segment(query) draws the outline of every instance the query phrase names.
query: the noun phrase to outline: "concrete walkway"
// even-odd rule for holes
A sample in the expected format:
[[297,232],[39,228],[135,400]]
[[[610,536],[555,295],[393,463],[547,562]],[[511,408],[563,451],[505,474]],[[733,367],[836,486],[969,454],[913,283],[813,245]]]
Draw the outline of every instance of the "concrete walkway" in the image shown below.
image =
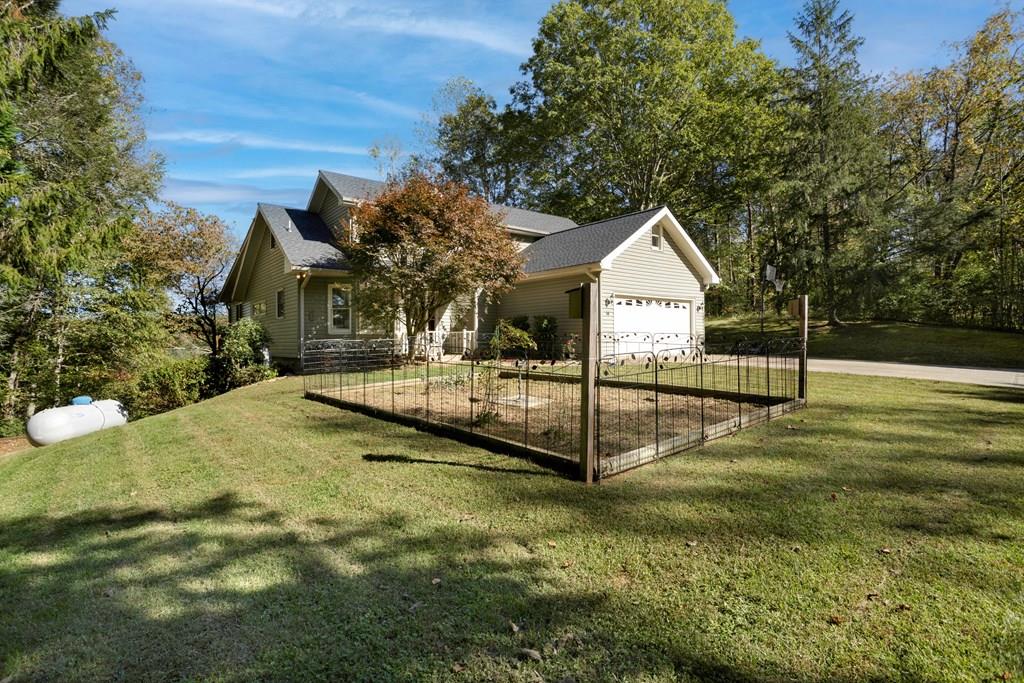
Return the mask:
[[811,358],[808,362],[808,369],[812,372],[825,372],[942,381],[1008,388],[1024,389],[1024,369],[996,369],[948,366],[917,365],[911,364],[844,360],[818,359]]

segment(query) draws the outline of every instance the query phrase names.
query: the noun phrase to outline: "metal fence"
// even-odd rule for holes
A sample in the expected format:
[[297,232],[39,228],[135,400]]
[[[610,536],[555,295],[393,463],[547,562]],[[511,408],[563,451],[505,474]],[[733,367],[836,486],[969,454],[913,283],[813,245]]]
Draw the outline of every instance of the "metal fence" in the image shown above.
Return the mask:
[[[560,338],[542,350],[523,350],[495,359],[483,334],[472,349],[459,339],[460,349],[432,347],[408,353],[407,341],[390,339],[310,341],[303,346],[304,393],[307,397],[532,458],[576,474],[588,442],[581,424],[587,418],[582,363],[574,357],[575,338]],[[597,363],[593,411],[593,448],[597,478],[610,476],[776,417],[802,405],[799,389],[800,338],[740,343],[714,350],[688,338],[683,346],[603,354]]]
[[719,349],[684,347],[641,353],[619,353],[602,357],[596,382],[597,392],[595,411],[595,448],[599,477],[609,476],[700,445],[705,442],[763,422],[799,407],[799,371],[802,343],[800,339],[776,339],[756,342],[743,342]]

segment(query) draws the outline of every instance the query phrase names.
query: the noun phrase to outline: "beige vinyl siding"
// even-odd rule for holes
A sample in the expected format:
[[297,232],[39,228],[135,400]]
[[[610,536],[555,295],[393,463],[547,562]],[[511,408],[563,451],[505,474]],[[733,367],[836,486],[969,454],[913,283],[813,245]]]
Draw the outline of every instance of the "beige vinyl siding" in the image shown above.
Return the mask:
[[[312,277],[305,289],[305,340],[359,338],[371,338],[390,337],[390,334],[378,330],[362,329],[358,308],[358,285],[348,276],[343,275],[336,277]],[[352,332],[343,334],[330,332],[328,321],[328,288],[334,284],[351,286],[352,308],[351,316],[352,322]]]
[[[297,330],[297,281],[293,274],[285,271],[285,257],[279,243],[273,250],[270,246],[270,232],[260,215],[253,236],[257,250],[251,277],[242,297],[245,302],[245,315],[254,317],[264,326],[271,338],[269,346],[272,358],[293,359],[298,357]],[[285,315],[281,319],[276,316],[276,295],[279,290],[284,290]],[[256,303],[263,303],[266,310],[260,315],[252,315]]]
[[[529,316],[532,324],[534,316],[552,316],[558,320],[558,335],[581,334],[581,320],[569,318],[569,296],[566,291],[579,287],[583,280],[580,275],[564,277],[539,280],[525,280],[519,283],[514,290],[501,296],[496,307],[495,318],[511,318],[519,316]],[[492,326],[485,331],[492,331],[494,322],[488,321]]]
[[332,191],[328,189],[325,197],[318,213],[324,222],[336,235],[341,236],[342,232],[341,227],[343,219],[347,225],[349,218],[348,206],[339,201],[339,197]]
[[614,331],[614,311],[611,301],[613,297],[622,296],[647,297],[691,301],[693,308],[693,333],[699,336],[704,336],[704,292],[699,278],[666,230],[663,234],[663,245],[660,251],[652,249],[649,229],[613,261],[612,267],[601,273],[600,280],[602,318],[601,331],[609,334]]

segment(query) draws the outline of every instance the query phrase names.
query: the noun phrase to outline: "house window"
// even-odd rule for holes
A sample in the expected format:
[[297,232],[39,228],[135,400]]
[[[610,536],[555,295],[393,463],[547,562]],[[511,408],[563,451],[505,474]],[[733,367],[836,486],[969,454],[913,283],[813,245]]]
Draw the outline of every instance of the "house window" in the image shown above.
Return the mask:
[[663,232],[661,226],[652,227],[651,240],[651,246],[652,250],[660,251],[662,250],[663,236]]
[[352,323],[351,288],[346,285],[335,284],[328,287],[328,314],[329,332],[333,334],[344,333],[350,333],[352,329]]
[[240,320],[243,316],[244,312],[242,303],[236,303],[235,306],[235,313],[234,320],[236,321]]
[[276,249],[277,245],[276,239],[274,235],[272,233],[270,236],[270,249]]
[[276,317],[281,318],[285,317],[285,297],[284,290],[278,290],[276,294]]
[[265,315],[266,311],[266,302],[257,302],[253,304],[253,316],[261,316]]

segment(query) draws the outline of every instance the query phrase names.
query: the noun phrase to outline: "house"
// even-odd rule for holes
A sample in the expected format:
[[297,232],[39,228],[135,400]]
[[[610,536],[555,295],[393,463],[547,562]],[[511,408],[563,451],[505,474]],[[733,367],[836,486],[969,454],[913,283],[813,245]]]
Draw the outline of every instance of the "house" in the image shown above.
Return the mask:
[[[658,207],[579,226],[566,218],[495,204],[492,209],[501,213],[510,236],[520,244],[525,259],[524,276],[515,288],[492,303],[480,297],[455,315],[453,305],[439,311],[431,322],[430,341],[455,352],[473,347],[479,334],[491,332],[500,318],[550,316],[556,318],[560,335],[581,333],[581,321],[570,310],[571,293],[586,281],[599,283],[602,345],[604,352],[646,350],[684,346],[704,337],[704,291],[719,282],[718,275],[667,207]],[[289,365],[301,364],[303,344],[311,340],[382,337],[391,335],[361,321],[358,310],[358,282],[354,281],[344,254],[335,246],[344,236],[350,207],[379,193],[385,183],[320,170],[305,210],[260,203],[221,294],[231,321],[250,316],[259,319],[271,335],[270,354],[275,361]]]

